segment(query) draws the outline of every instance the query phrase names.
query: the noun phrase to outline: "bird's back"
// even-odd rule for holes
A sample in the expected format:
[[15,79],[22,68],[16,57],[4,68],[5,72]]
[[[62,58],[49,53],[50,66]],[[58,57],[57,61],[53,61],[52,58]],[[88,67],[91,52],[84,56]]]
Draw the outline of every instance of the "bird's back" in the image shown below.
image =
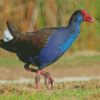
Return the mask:
[[[1,47],[11,52],[18,53],[20,53],[24,55],[33,57],[39,55],[40,51],[44,48],[49,40],[49,38],[53,35],[51,34],[56,34],[57,28],[49,28],[41,29],[37,31],[33,32],[28,32],[24,34],[22,34],[19,32],[18,31],[8,19],[7,24],[8,28],[10,32],[13,37],[13,39],[7,42],[7,41],[3,43],[3,45]],[[7,46],[8,45],[10,46]]]
[[12,39],[12,44],[14,47],[16,53],[22,53],[24,55],[29,56],[33,56],[31,57],[36,56],[40,53],[40,52],[45,46],[49,40],[49,38],[50,38],[52,34],[56,34],[56,29],[54,28],[49,29],[48,27],[48,29],[44,29],[34,32],[29,32],[25,34],[19,36],[13,40]]

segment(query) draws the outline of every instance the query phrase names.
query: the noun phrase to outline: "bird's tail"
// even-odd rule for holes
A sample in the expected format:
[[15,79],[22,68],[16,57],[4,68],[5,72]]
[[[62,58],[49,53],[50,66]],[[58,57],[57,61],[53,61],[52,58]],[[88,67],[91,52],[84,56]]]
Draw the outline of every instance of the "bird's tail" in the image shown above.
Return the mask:
[[10,20],[6,20],[8,21],[6,23],[8,28],[10,32],[14,38],[19,37],[17,36],[21,35],[23,34],[19,32],[15,27]]

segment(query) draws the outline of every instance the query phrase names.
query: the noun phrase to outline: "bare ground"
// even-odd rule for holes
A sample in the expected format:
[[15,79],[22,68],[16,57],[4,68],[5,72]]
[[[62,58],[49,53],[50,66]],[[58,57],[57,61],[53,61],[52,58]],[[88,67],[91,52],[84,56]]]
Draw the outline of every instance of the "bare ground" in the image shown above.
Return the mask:
[[[44,71],[48,71],[52,76],[52,77],[56,78],[71,77],[89,77],[100,76],[100,62],[99,58],[97,61],[83,61],[79,59],[74,60],[76,61],[70,62],[70,59],[69,62],[66,62],[66,59],[64,62],[64,58],[68,59],[67,58],[65,54],[58,62],[51,65],[43,69]],[[0,80],[16,80],[22,78],[29,78],[34,79],[34,78],[36,74],[37,73],[32,73],[25,70],[24,68],[24,64],[23,63],[21,64],[13,65],[9,66],[5,65],[0,65]],[[74,53],[68,54],[66,55],[69,56],[76,56],[74,57],[81,56],[86,56],[88,57],[96,55],[100,55],[100,52],[92,51],[79,51]],[[38,69],[37,68],[37,67],[29,66],[32,68]]]
[[[67,68],[61,67],[63,68],[53,68],[53,66],[50,66],[42,70],[47,71],[52,75],[52,77],[56,78],[71,77],[89,77],[100,76],[100,68],[99,64],[96,64],[92,66],[88,66],[86,67],[84,66],[86,64],[83,64],[83,66],[82,66],[76,67]],[[5,66],[1,66],[0,69],[0,80],[16,80],[22,78],[29,78],[34,79],[34,78],[36,74],[36,73],[29,72],[24,69],[23,64],[21,65],[14,65],[17,66],[15,69],[10,69]],[[64,66],[64,64],[62,65]]]

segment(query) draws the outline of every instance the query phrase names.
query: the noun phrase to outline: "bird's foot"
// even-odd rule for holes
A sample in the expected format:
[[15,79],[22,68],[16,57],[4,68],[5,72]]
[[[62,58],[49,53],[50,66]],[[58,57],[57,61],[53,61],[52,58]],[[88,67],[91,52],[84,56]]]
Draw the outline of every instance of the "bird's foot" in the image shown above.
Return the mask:
[[[50,74],[51,73],[46,72],[44,75],[44,80],[46,88],[50,89],[50,84],[51,86],[51,90],[54,86],[54,81]],[[48,83],[47,85],[47,81],[48,79]]]
[[[39,83],[40,79],[40,75],[41,73],[44,77],[44,81],[46,88],[50,89],[50,84],[51,86],[51,90],[54,86],[54,81],[50,74],[51,73],[45,72],[47,71],[38,70],[35,78],[36,85],[37,89],[40,89],[40,84]],[[48,84],[47,82],[48,79]]]
[[[49,90],[50,88],[50,84],[51,86],[51,90],[54,86],[54,81],[50,74],[51,73],[45,72],[47,71],[38,70],[30,68],[29,69],[29,64],[25,64],[24,67],[27,71],[34,72],[36,72],[37,73],[35,79],[35,81],[37,89],[40,89],[40,82],[39,84],[40,78],[40,74],[44,76],[44,81],[45,85]],[[48,84],[47,82],[48,79]]]

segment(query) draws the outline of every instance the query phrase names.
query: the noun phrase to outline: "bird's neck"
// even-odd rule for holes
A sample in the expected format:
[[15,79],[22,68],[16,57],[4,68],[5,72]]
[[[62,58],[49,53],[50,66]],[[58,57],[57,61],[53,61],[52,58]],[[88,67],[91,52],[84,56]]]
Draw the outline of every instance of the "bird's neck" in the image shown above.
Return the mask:
[[[71,22],[70,24],[69,22],[68,28],[72,30],[71,31],[79,31],[80,33],[80,24],[82,23],[76,22]],[[74,32],[72,32],[72,33],[73,33]]]
[[[80,24],[74,23],[73,24],[69,24],[68,27],[65,28],[69,31],[66,32],[69,32],[65,35],[64,36],[64,41],[61,46],[61,51],[62,55],[66,50],[68,50],[70,46],[71,46],[78,36],[80,32]],[[66,37],[67,37],[67,38],[66,39]]]

